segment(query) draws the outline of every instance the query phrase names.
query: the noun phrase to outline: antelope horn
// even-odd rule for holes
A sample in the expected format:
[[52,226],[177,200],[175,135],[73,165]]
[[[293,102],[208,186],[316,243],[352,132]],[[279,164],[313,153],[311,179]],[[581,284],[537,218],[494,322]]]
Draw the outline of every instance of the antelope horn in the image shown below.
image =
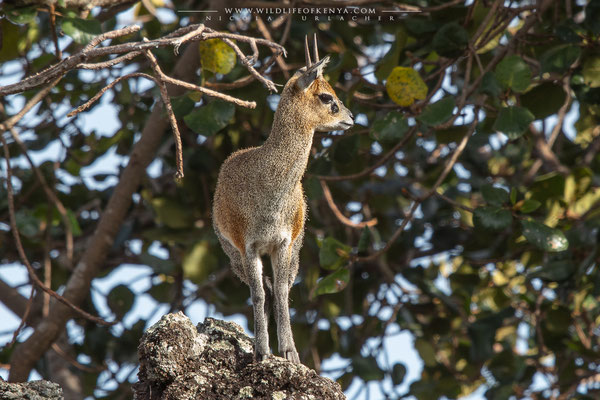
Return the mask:
[[315,63],[318,63],[319,61],[318,47],[317,40],[317,35],[318,34],[314,33],[314,49],[313,47],[314,53],[314,59]]
[[306,65],[308,69],[312,64],[310,56],[310,54],[308,42],[308,38],[309,37],[305,36],[305,53]]

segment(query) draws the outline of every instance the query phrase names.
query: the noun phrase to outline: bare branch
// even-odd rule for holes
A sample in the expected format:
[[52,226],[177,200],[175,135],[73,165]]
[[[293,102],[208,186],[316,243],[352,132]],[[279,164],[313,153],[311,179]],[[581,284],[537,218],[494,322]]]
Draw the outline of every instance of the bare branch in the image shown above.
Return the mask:
[[413,219],[416,211],[421,203],[436,193],[437,189],[443,182],[453,167],[464,150],[469,139],[472,135],[478,122],[478,113],[480,106],[477,106],[474,111],[474,119],[466,133],[448,161],[442,173],[428,192],[423,196],[413,202],[409,210],[406,214],[400,225],[392,235],[383,248],[367,256],[361,257],[357,257],[352,261],[369,261],[377,258],[389,250],[393,244],[400,236],[406,227]]
[[60,77],[51,82],[48,86],[41,90],[32,97],[18,113],[6,120],[2,123],[0,123],[0,129],[4,130],[8,130],[16,125],[25,114],[30,110],[47,95],[58,83],[62,78],[62,74]]
[[331,192],[328,187],[325,181],[319,180],[326,200],[330,208],[338,220],[343,223],[343,224],[353,228],[361,229],[365,227],[370,227],[375,226],[378,222],[376,218],[371,219],[367,221],[363,221],[358,223],[353,222],[345,216],[343,214],[339,209],[335,203],[332,196]]
[[35,292],[35,285],[32,284],[30,295],[28,300],[26,304],[25,310],[21,318],[21,322],[17,328],[14,332],[11,340],[6,346],[6,348],[11,348],[16,342],[19,334],[25,325],[30,313],[34,298]]
[[[124,36],[140,29],[136,25],[105,33],[96,38],[81,51],[62,60],[58,63],[32,76],[28,77],[17,83],[4,86],[0,86],[0,96],[17,93],[36,88],[61,77],[70,70],[77,69],[81,63],[89,68],[88,61],[96,58],[110,55],[141,52],[155,48],[181,45],[181,38],[173,34],[184,35],[187,41],[196,41],[214,38],[221,38],[232,47],[242,62],[253,76],[271,90],[275,90],[275,84],[261,75],[247,62],[252,57],[246,57],[232,40],[249,43],[253,49],[258,45],[263,45],[277,50],[278,54],[286,54],[285,49],[279,44],[263,39],[228,33],[214,31],[202,25],[193,25],[175,31],[174,33],[158,39],[139,42],[132,42],[102,47],[94,47],[104,40]],[[186,36],[191,31],[192,35]]]
[[162,71],[156,59],[150,50],[146,50],[145,54],[151,64],[152,68],[157,76],[156,82],[157,82],[161,95],[162,100],[172,128],[176,151],[176,173],[175,175],[176,179],[180,179],[184,177],[183,166],[183,159],[181,138],[176,119],[172,107],[165,83],[161,78],[166,75]]
[[[132,194],[136,191],[144,175],[145,168],[154,158],[168,124],[165,120],[161,108],[155,108],[150,115],[142,132],[140,139],[135,145],[127,165],[123,171],[120,179],[104,211],[101,216],[94,234],[87,244],[85,252],[70,276],[65,288],[64,297],[76,305],[88,298],[91,282],[105,261],[114,239],[131,203]],[[25,381],[34,365],[60,335],[72,313],[64,304],[53,301],[48,315],[39,322],[31,336],[25,341],[17,346],[13,352],[9,380],[12,381]],[[197,46],[190,46],[176,64],[174,75],[191,79],[195,74],[199,59]],[[184,90],[173,88],[171,95],[180,95]]]
[[[354,174],[338,176],[327,176],[321,175],[313,176],[319,179],[325,181],[336,181],[357,179],[369,175],[378,168],[383,165],[401,148],[413,137],[417,130],[417,126],[411,128],[401,140],[395,145],[384,155],[378,159],[376,163],[369,167],[364,170]],[[307,176],[312,176],[314,175],[307,174]]]
[[88,313],[72,303],[68,300],[43,284],[37,276],[27,257],[21,241],[16,221],[14,202],[14,197],[12,183],[12,169],[10,163],[10,154],[6,140],[0,134],[0,141],[2,142],[7,168],[7,191],[9,215],[11,229],[16,247],[22,262],[26,267],[33,285],[38,287],[68,307],[75,311],[83,317],[95,323],[103,325],[111,325],[114,323],[109,323]]
[[87,102],[68,113],[66,117],[71,117],[90,108],[93,103],[95,102],[107,91],[123,80],[136,77],[142,77],[153,81],[158,84],[157,79],[150,75],[143,73],[132,73],[117,78],[102,89]]
[[72,268],[74,247],[73,240],[73,235],[71,227],[71,223],[66,208],[52,189],[39,169],[33,162],[26,147],[15,128],[10,128],[9,130],[14,140],[18,145],[32,169],[36,178],[41,185],[48,199],[56,208],[61,216],[65,231],[65,235],[67,263],[69,268]]

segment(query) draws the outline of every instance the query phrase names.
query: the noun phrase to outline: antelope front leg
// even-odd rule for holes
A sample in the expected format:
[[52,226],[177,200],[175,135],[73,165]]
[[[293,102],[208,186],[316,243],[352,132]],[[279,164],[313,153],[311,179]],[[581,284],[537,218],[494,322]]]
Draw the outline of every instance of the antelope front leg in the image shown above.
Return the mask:
[[277,325],[278,343],[278,348],[280,356],[284,357],[291,362],[300,363],[299,357],[296,350],[291,327],[289,311],[289,291],[290,287],[289,280],[291,264],[291,249],[288,242],[286,240],[272,255],[274,282],[273,293],[275,309],[275,316]]
[[263,271],[262,263],[258,254],[254,251],[247,251],[245,263],[245,267],[248,278],[251,294],[254,317],[255,347],[255,358],[258,362],[264,360],[270,354],[267,325],[267,320],[265,314],[265,291],[263,287],[263,281],[262,277]]

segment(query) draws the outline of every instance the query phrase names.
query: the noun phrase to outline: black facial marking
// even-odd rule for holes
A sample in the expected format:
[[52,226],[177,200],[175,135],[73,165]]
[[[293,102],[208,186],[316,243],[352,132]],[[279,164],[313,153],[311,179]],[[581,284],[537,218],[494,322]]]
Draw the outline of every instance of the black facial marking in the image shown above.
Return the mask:
[[333,114],[335,114],[339,112],[339,108],[337,104],[334,101],[333,104],[331,106],[331,110]]
[[333,98],[330,94],[324,93],[320,94],[318,96],[321,101],[322,102],[326,104],[332,102]]

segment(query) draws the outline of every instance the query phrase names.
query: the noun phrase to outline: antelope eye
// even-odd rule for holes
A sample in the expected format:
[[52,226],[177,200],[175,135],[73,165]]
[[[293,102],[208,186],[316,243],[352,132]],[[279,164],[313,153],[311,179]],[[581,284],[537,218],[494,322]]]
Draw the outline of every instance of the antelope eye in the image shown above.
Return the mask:
[[331,102],[333,101],[333,97],[329,94],[323,93],[324,94],[319,94],[318,96],[321,101],[322,102],[326,104]]

